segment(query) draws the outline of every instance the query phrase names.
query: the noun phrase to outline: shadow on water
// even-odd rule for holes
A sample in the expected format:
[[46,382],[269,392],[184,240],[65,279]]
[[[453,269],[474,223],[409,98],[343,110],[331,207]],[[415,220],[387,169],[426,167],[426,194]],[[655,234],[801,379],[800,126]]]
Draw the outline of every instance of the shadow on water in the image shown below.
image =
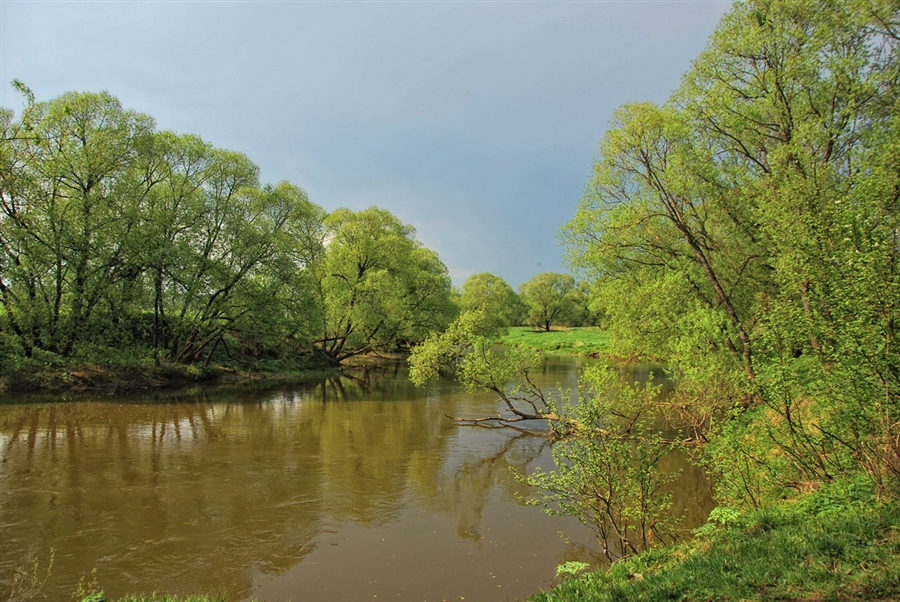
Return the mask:
[[[570,517],[550,517],[521,501],[532,493],[514,475],[552,466],[547,439],[508,431],[456,427],[445,415],[476,414],[495,407],[492,397],[468,394],[450,380],[419,390],[407,380],[405,363],[394,362],[310,384],[200,388],[120,397],[6,398],[0,412],[0,597],[9,591],[16,567],[55,555],[54,569],[42,593],[45,599],[69,599],[80,578],[96,568],[100,584],[110,596],[153,591],[177,593],[226,592],[230,599],[335,600],[367,598],[500,600],[522,598],[551,584],[557,563],[593,555],[592,534]],[[555,358],[542,371],[542,386],[574,387],[583,360]],[[557,536],[560,530],[570,535],[568,544]],[[699,479],[688,486],[704,489]]]

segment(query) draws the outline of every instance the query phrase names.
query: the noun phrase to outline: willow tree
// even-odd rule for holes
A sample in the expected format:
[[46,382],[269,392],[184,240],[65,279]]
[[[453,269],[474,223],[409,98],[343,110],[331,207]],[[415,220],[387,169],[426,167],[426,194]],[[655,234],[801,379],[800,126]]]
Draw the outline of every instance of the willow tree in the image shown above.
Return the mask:
[[525,308],[521,300],[514,290],[500,277],[486,272],[482,272],[469,277],[463,285],[460,300],[461,311],[483,311],[486,319],[498,328],[502,328],[520,324],[524,317]]
[[456,310],[452,300],[452,286],[446,268],[434,252],[422,246],[414,237],[415,231],[387,211],[373,207],[357,212],[340,208],[326,217],[325,253],[314,269],[318,275],[319,295],[322,311],[316,349],[330,361],[339,363],[352,356],[377,350],[389,350],[401,344],[421,341],[432,331],[442,330],[454,317]]
[[102,329],[104,325],[97,322],[103,308],[118,310],[137,269],[127,253],[139,224],[138,207],[152,183],[146,179],[140,160],[153,135],[154,123],[151,117],[123,109],[119,101],[107,93],[95,94],[68,93],[49,102],[34,103],[33,96],[19,119],[4,109],[0,181],[0,295],[7,323],[27,356],[37,348],[69,356],[77,340],[91,329]]
[[580,311],[575,297],[579,295],[575,283],[575,279],[571,275],[548,272],[542,272],[520,286],[519,291],[520,298],[526,309],[526,319],[528,323],[549,332],[553,324],[566,323]]
[[745,418],[778,455],[761,462],[770,452],[724,446],[721,458],[747,461],[742,468],[731,462],[727,482],[758,499],[760,489],[791,481],[822,480],[863,465],[879,483],[900,478],[900,369],[896,353],[898,270],[898,65],[896,53],[900,16],[896,3],[865,0],[846,2],[797,1],[739,2],[725,18],[671,100],[662,107],[634,103],[619,110],[603,142],[594,173],[577,214],[564,231],[572,265],[594,276],[603,292],[610,326],[623,350],[668,361],[687,383],[693,380],[695,401],[711,390],[724,411],[733,400],[764,409]]
[[555,471],[531,478],[554,508],[576,515],[619,547],[608,551],[627,554],[667,535],[658,529],[669,502],[664,489],[673,476],[659,470],[673,429],[691,436],[690,447],[716,475],[720,502],[758,505],[847,473],[866,471],[883,495],[900,495],[900,331],[900,65],[896,51],[900,38],[900,7],[888,1],[813,2],[804,0],[763,0],[738,3],[725,18],[671,100],[662,106],[636,102],[617,110],[577,213],[563,231],[572,267],[592,279],[618,354],[665,361],[678,380],[674,395],[661,402],[648,390],[635,387],[611,394],[617,382],[601,368],[585,373],[579,386],[577,405],[567,406],[535,388],[529,374],[538,363],[515,351],[508,359],[490,348],[477,315],[465,314],[445,333],[431,338],[413,353],[411,377],[421,383],[449,369],[467,386],[497,393],[499,413],[463,422],[507,424],[531,420],[548,420],[562,440],[554,448]]
[[79,352],[79,345],[90,353],[120,349],[184,363],[210,360],[216,348],[228,338],[251,350],[266,345],[272,350],[290,341],[295,352],[300,340],[309,352],[311,326],[317,306],[307,267],[321,256],[324,212],[309,201],[304,191],[288,183],[260,186],[258,168],[245,155],[212,147],[195,136],[156,131],[151,117],[127,110],[112,95],[70,92],[48,102],[36,102],[26,87],[27,105],[18,117],[6,109],[0,111],[0,335],[3,351],[32,356],[36,350],[69,357]]
[[574,404],[569,392],[543,390],[534,377],[545,360],[539,351],[525,347],[498,349],[494,342],[497,322],[482,309],[463,312],[444,332],[434,334],[413,349],[410,359],[410,379],[420,387],[444,374],[452,374],[469,391],[487,391],[496,396],[497,412],[454,419],[457,424],[510,429],[539,436],[548,436],[554,442],[553,453],[556,469],[551,472],[538,470],[526,479],[540,490],[540,501],[549,512],[572,514],[594,530],[609,560],[644,549],[654,543],[671,541],[678,518],[670,514],[671,494],[666,488],[679,474],[661,469],[660,460],[678,444],[661,436],[657,431],[663,413],[657,400],[659,389],[651,384],[622,381],[617,369],[599,364],[583,372]]

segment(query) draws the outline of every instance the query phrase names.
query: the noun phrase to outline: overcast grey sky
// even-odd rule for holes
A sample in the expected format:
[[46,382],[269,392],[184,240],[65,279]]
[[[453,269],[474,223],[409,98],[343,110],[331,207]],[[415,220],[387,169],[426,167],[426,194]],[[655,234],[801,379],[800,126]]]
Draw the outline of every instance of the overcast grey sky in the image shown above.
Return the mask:
[[731,4],[720,1],[435,2],[175,1],[0,1],[0,105],[19,111],[24,101],[8,82],[18,77],[43,101],[70,90],[111,92],[128,108],[151,114],[160,128],[196,134],[217,146],[244,153],[261,168],[263,182],[292,181],[326,210],[380,206],[416,228],[421,242],[439,253],[458,286],[472,273],[487,271],[505,278],[513,287],[542,271],[565,271],[557,232],[573,215],[612,111],[627,101],[665,101]]

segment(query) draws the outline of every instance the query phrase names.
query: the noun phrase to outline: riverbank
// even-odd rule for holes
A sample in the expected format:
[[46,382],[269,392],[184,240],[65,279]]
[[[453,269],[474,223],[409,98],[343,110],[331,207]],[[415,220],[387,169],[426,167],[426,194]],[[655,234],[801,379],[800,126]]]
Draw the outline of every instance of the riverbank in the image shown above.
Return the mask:
[[182,364],[149,359],[113,358],[91,360],[79,359],[72,360],[49,355],[38,359],[21,359],[0,369],[0,392],[30,392],[95,391],[105,393],[117,393],[159,388],[181,387],[201,383],[220,383],[286,380],[299,381],[319,379],[337,374],[337,369],[307,361],[279,361],[265,360],[254,364],[210,365]]
[[[264,359],[252,363],[238,362],[227,364],[184,364],[128,355],[67,358],[47,353],[31,358],[6,358],[0,368],[0,392],[33,392],[94,391],[112,393],[186,386],[201,383],[221,383],[269,380],[312,380],[335,375],[339,369],[324,362],[316,362],[311,357],[296,358]],[[608,349],[608,335],[596,327],[557,328],[548,332],[525,327],[511,327],[498,343],[510,346],[525,346],[544,352],[598,357]],[[360,355],[347,361],[345,367],[371,366],[389,359],[405,358],[407,353]]]
[[887,601],[900,599],[900,504],[879,502],[867,482],[849,480],[831,484],[802,498],[742,514],[720,509],[713,512],[709,523],[697,531],[697,538],[679,545],[657,548],[614,564],[610,570],[594,572],[568,580],[551,590],[531,597],[532,602],[565,602],[587,599],[598,602],[621,600],[661,601],[666,600],[713,600],[778,601],[847,600]]
[[563,353],[581,355],[598,356],[609,349],[609,337],[605,332],[595,327],[565,327],[555,328],[549,331],[537,330],[530,327],[510,327],[505,335],[497,341],[501,344],[514,347],[520,346],[532,348],[547,353]]

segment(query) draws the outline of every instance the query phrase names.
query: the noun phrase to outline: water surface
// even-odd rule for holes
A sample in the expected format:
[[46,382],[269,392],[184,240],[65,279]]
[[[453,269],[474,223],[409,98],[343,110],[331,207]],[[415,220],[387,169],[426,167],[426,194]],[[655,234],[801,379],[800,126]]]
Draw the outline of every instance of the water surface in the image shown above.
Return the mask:
[[[50,398],[4,396],[0,415],[0,597],[9,591],[16,569],[37,559],[45,566],[52,549],[55,564],[40,597],[50,600],[68,600],[81,578],[95,569],[98,582],[112,598],[135,592],[226,593],[229,599],[303,600],[518,600],[552,585],[556,565],[567,560],[600,561],[592,533],[571,517],[549,516],[523,502],[533,493],[515,477],[538,466],[551,468],[548,440],[507,430],[455,426],[446,416],[478,416],[498,410],[492,396],[468,394],[449,380],[418,390],[407,381],[405,364],[396,363],[315,384],[259,388],[244,386],[205,388],[122,397],[73,396]],[[551,356],[539,378],[544,387],[574,387],[584,360]],[[708,489],[701,475],[690,470],[679,483],[679,503],[692,509],[695,523],[708,508]]]

